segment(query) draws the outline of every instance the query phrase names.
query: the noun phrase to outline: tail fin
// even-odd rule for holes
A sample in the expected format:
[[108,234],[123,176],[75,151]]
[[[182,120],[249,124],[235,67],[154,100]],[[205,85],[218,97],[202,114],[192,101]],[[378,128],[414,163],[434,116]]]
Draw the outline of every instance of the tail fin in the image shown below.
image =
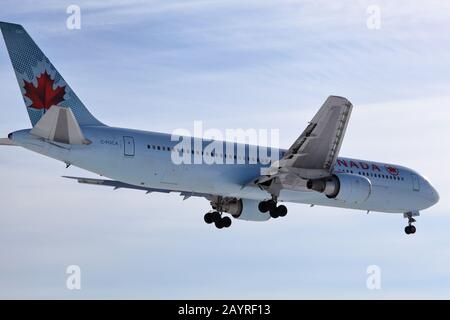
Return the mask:
[[0,22],[0,26],[17,79],[32,125],[34,126],[51,106],[56,105],[71,109],[77,121],[81,126],[86,125],[104,125],[92,115],[72,90],[49,60],[39,48],[21,25],[9,23]]

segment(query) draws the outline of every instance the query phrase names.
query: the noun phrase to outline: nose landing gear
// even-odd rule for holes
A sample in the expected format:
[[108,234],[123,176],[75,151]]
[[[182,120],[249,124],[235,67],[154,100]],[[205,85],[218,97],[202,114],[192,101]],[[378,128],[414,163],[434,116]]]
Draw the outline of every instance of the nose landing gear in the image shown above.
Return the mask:
[[416,227],[411,224],[417,221],[412,217],[414,216],[418,216],[419,214],[419,212],[406,212],[408,213],[404,213],[404,217],[408,219],[408,226],[406,226],[404,230],[406,234],[415,234],[416,231]]

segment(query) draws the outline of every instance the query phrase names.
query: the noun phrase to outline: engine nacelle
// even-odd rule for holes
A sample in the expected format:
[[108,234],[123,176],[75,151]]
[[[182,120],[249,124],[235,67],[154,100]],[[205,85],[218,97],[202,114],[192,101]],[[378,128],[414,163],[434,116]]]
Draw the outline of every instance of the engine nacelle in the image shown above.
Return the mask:
[[[224,212],[231,214],[234,218],[243,220],[252,221],[265,221],[270,219],[270,213],[261,213],[258,208],[259,201],[247,199],[227,198],[223,198],[220,203],[221,209]],[[213,209],[218,209],[217,205],[212,203]]]
[[367,200],[372,190],[372,185],[370,181],[367,177],[357,175],[342,173],[336,173],[330,177],[321,179],[311,179],[307,181],[307,188],[324,194],[329,198],[333,198],[355,204],[361,203]]

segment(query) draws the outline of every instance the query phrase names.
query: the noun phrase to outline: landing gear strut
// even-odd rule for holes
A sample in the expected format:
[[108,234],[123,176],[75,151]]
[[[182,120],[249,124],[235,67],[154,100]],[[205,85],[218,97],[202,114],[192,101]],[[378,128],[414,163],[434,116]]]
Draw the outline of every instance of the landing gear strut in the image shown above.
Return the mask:
[[[416,227],[411,224],[417,221],[413,218],[413,216],[414,214],[410,212],[404,214],[405,218],[409,219],[408,220],[408,226],[406,226],[404,230],[406,234],[414,234],[416,231]],[[418,215],[417,213],[416,215]]]
[[271,217],[274,218],[283,217],[287,215],[287,210],[286,206],[282,205],[277,206],[277,201],[275,197],[273,199],[262,201],[258,204],[258,208],[260,212],[264,213],[269,212]]
[[232,223],[232,220],[228,217],[227,216],[223,217],[221,213],[217,211],[210,211],[204,215],[204,221],[208,224],[210,224],[214,223],[217,229],[227,228],[230,227]]

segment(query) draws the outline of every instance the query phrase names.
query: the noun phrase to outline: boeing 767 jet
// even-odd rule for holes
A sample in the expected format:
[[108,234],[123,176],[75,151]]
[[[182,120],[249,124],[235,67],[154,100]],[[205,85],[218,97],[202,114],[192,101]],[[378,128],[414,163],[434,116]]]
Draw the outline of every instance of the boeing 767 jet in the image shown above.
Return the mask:
[[[334,96],[328,98],[297,139],[287,150],[271,148],[267,154],[250,154],[258,146],[220,141],[206,141],[199,138],[180,137],[180,140],[190,141],[189,145],[180,147],[180,141],[174,141],[172,134],[134,130],[107,126],[94,117],[21,25],[1,22],[0,26],[18,83],[31,123],[31,128],[15,131],[0,140],[1,145],[18,146],[81,168],[108,178],[100,179],[77,177],[67,177],[84,184],[141,190],[148,192],[177,192],[186,198],[192,196],[203,197],[210,202],[212,210],[204,215],[204,221],[220,229],[230,227],[233,218],[251,221],[265,221],[286,216],[287,208],[283,203],[291,202],[371,211],[403,214],[408,220],[405,232],[413,235],[417,230],[413,224],[420,211],[436,204],[439,199],[438,193],[428,180],[414,170],[398,165],[372,161],[338,157],[353,106],[346,98]],[[193,164],[194,161],[174,162],[175,157],[191,160],[196,157],[211,161]],[[223,148],[208,149],[212,143]]]

